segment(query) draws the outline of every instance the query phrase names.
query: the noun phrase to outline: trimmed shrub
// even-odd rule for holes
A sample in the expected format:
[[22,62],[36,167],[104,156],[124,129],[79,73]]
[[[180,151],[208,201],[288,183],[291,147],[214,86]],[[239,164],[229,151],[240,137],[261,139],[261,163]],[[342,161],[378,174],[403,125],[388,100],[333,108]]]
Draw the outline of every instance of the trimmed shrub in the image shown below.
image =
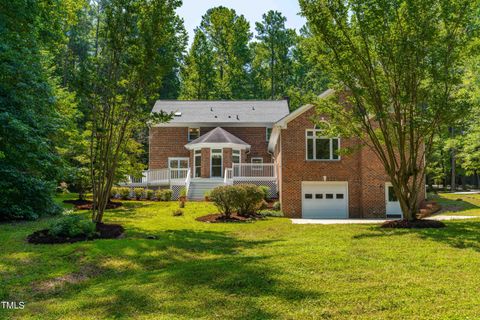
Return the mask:
[[179,192],[179,197],[186,197],[186,188],[184,187],[182,187]]
[[270,190],[271,190],[270,187],[266,186],[261,185],[263,186],[258,186],[258,187],[261,191],[263,194],[263,198],[264,200],[268,200],[270,197],[269,198]]
[[169,189],[160,189],[155,192],[155,197],[160,201],[170,201],[172,198],[173,194],[173,190]]
[[280,211],[281,209],[281,205],[279,201],[277,201],[273,204],[272,209],[276,211]]
[[235,211],[238,206],[237,202],[239,194],[239,190],[238,186],[232,186],[219,186],[213,189],[210,194],[210,198],[214,203],[219,210],[222,215],[229,217]]
[[119,189],[121,188],[113,186],[111,189],[110,194],[110,198],[115,198],[120,194]]
[[206,191],[204,194],[204,200],[206,201],[210,201],[210,196],[211,192],[210,191]]
[[145,190],[144,188],[134,188],[134,195],[136,199],[136,200],[140,200],[143,197]]
[[96,233],[96,225],[91,221],[81,216],[75,215],[67,215],[54,222],[50,225],[49,232],[50,235],[58,237],[65,237],[70,238],[84,236],[88,238],[93,237]]
[[119,193],[121,199],[126,200],[130,198],[130,188],[126,187],[122,187],[118,189],[118,193]]
[[177,210],[172,211],[172,215],[175,216],[183,216],[184,213],[183,210],[179,209],[175,209]]
[[151,200],[153,199],[155,194],[154,190],[148,189],[145,191],[145,195],[147,200]]
[[255,214],[259,210],[260,210],[264,201],[264,191],[256,185],[252,184],[242,184],[234,186],[238,188],[238,192],[236,204],[236,207],[238,214],[245,216]]

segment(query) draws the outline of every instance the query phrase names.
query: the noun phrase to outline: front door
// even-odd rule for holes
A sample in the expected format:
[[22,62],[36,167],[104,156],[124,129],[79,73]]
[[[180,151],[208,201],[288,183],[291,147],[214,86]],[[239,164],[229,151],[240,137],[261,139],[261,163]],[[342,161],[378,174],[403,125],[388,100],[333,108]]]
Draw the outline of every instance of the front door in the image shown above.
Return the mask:
[[394,192],[393,187],[390,183],[386,183],[385,187],[386,207],[386,213],[387,217],[392,218],[402,218],[402,213],[401,209],[400,204]]
[[222,149],[211,149],[211,177],[214,178],[221,178],[222,176],[223,170],[223,166]]

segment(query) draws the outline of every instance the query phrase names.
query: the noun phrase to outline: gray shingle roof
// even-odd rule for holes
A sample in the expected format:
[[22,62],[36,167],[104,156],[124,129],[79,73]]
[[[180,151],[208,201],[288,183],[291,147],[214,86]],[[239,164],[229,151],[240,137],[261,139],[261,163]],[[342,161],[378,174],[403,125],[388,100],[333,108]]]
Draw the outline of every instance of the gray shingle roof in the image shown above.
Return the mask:
[[152,112],[158,112],[162,110],[168,113],[173,112],[182,114],[175,117],[170,123],[241,123],[274,123],[288,114],[289,110],[287,100],[248,100],[226,101],[193,101],[171,100],[158,100],[153,107]]
[[250,145],[239,138],[220,127],[216,127],[216,128],[210,131],[196,139],[187,144],[187,146],[190,146],[202,143],[229,143],[248,146]]

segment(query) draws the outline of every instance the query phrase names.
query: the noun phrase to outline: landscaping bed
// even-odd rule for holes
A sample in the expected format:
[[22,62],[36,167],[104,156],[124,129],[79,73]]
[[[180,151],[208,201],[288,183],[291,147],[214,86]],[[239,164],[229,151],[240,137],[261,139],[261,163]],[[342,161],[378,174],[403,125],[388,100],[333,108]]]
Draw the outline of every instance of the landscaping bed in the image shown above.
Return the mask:
[[[85,200],[78,199],[74,200],[65,200],[63,201],[64,203],[73,204],[75,209],[80,210],[91,210],[92,208],[93,202],[89,200]],[[117,202],[109,201],[107,204],[106,209],[115,209],[122,206],[123,205],[121,202]]]
[[218,214],[211,214],[203,216],[196,218],[197,221],[210,223],[214,223],[239,222],[246,222],[258,220],[263,218],[263,216],[257,214],[253,215],[247,217],[235,214],[231,214],[229,218],[221,214],[217,213]]
[[45,229],[37,231],[33,233],[27,237],[27,242],[35,244],[51,244],[68,243],[72,243],[81,241],[85,241],[97,239],[111,239],[118,238],[124,233],[124,229],[121,225],[115,224],[106,224],[100,223],[96,225],[96,234],[92,236],[80,236],[72,237],[54,236],[49,233],[49,229]]
[[443,223],[443,222],[435,220],[421,219],[413,221],[409,221],[404,219],[405,220],[396,220],[388,221],[384,222],[381,226],[383,228],[405,228],[409,229],[413,228],[417,229],[424,228],[442,228],[447,226]]

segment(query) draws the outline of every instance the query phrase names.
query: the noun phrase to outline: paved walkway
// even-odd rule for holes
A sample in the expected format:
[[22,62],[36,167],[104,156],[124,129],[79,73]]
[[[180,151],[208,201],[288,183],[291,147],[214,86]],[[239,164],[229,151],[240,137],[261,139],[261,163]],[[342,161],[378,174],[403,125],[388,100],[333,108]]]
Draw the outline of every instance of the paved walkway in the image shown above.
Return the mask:
[[[341,224],[379,224],[392,219],[291,219],[293,224],[318,224],[322,225]],[[430,217],[427,219],[436,220],[460,220],[476,218],[480,218],[479,216],[448,216],[442,215],[444,216],[436,216]]]

